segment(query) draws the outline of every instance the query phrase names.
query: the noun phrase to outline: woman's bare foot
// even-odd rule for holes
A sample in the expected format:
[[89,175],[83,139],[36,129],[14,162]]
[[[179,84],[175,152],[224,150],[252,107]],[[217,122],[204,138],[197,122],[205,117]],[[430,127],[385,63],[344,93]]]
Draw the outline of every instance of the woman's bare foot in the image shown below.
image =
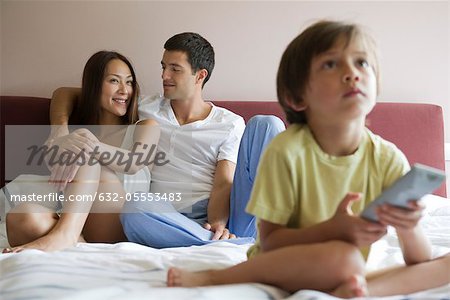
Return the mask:
[[191,272],[176,268],[169,268],[167,275],[167,286],[172,287],[186,287],[205,286],[212,285],[211,276],[212,271]]
[[367,283],[364,277],[360,275],[352,275],[347,281],[342,284],[330,294],[334,296],[342,298],[346,298],[363,297],[368,295],[367,284]]
[[44,251],[56,251],[75,246],[77,241],[69,238],[64,233],[54,232],[49,232],[48,234],[33,241],[29,243],[22,245],[10,248],[5,248],[2,253],[17,253],[21,252],[26,249],[36,249]]

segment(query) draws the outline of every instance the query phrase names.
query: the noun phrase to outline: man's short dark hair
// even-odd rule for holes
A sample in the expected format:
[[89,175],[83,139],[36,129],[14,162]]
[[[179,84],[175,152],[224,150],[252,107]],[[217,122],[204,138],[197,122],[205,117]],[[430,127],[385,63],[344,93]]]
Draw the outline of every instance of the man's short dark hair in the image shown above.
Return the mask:
[[186,53],[189,62],[194,73],[202,69],[206,69],[208,73],[204,81],[203,82],[203,86],[209,79],[211,75],[215,65],[214,50],[211,44],[207,40],[197,33],[189,32],[185,32],[183,33],[179,33],[168,39],[164,45],[164,48],[168,51],[180,51]]

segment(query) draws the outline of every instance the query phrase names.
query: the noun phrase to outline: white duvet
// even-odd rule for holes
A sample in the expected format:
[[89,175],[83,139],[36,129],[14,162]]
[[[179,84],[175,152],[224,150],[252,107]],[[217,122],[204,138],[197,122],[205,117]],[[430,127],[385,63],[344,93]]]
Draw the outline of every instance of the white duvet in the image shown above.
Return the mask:
[[[171,265],[193,270],[199,270],[211,268],[224,268],[246,260],[246,251],[250,245],[235,245],[223,242],[208,245],[158,250],[131,243],[105,244],[93,244],[81,243],[71,249],[52,253],[30,250],[17,254],[0,254],[0,299],[137,299],[304,299],[337,299],[319,292],[304,290],[291,295],[277,288],[259,284],[245,284],[198,288],[165,288],[166,271]],[[422,225],[433,244],[433,255],[437,256],[450,252],[450,200],[434,196],[429,196],[425,198],[427,209]],[[402,263],[401,253],[394,233],[391,229],[385,237],[373,245],[367,268],[371,270]],[[450,300],[450,284],[435,289],[409,295],[401,295],[379,299],[443,299]],[[4,236],[0,241],[0,248],[7,246]],[[425,277],[433,274],[424,274]]]

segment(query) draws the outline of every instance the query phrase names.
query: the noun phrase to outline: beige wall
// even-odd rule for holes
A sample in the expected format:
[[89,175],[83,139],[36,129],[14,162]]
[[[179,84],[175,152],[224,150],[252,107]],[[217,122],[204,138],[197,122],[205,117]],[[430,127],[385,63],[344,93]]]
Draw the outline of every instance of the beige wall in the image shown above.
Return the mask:
[[382,74],[382,90],[380,101],[422,102],[439,104],[444,107],[446,123],[446,141],[450,143],[450,93],[449,58],[450,54],[449,21],[449,1],[431,2],[340,2],[271,1],[267,2],[243,1],[160,2],[148,1],[2,1],[1,2],[1,95],[21,95],[50,96],[53,89],[59,86],[79,86],[82,69],[87,58],[96,51],[102,49],[115,49],[129,56],[135,65],[144,93],[160,92],[160,60],[164,41],[173,34],[183,31],[195,31],[204,35],[215,46],[217,64],[211,81],[206,85],[205,92],[207,98],[256,100],[276,100],[275,85],[275,75],[279,59],[287,43],[312,21],[322,18],[335,18],[359,22],[369,28],[378,41],[381,54]]

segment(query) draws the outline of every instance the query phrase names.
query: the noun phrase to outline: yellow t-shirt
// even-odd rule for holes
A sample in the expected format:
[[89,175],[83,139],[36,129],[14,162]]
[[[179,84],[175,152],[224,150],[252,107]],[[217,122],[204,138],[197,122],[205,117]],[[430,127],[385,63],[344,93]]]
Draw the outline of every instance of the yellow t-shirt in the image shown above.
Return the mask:
[[[291,228],[305,228],[329,219],[333,216],[338,205],[348,192],[357,192],[362,193],[362,199],[352,205],[352,209],[355,214],[359,214],[365,206],[396,180],[409,170],[409,164],[403,153],[393,144],[365,129],[360,145],[355,153],[347,156],[332,156],[325,153],[316,142],[307,125],[294,124],[274,138],[265,151],[259,165],[257,174],[251,196],[246,211],[259,219]],[[260,252],[259,234],[255,245],[248,250],[249,258]]]

